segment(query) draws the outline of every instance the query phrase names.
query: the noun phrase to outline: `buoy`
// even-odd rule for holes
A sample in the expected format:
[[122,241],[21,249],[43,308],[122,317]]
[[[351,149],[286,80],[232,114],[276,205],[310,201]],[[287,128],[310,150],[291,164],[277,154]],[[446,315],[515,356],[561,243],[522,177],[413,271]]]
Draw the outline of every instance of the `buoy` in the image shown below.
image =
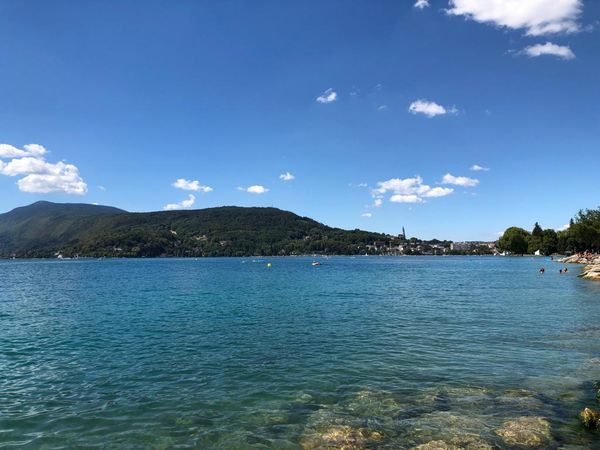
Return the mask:
[[268,263],[267,266],[269,268],[271,268],[272,267],[272,263]]

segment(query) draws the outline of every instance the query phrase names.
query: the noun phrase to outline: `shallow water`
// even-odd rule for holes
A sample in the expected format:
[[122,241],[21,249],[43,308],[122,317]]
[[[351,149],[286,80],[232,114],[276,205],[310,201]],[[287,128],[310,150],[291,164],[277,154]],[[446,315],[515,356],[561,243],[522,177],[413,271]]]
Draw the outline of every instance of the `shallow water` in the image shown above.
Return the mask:
[[[352,257],[325,258],[321,267],[312,267],[308,258],[87,260],[55,261],[1,261],[0,271],[0,448],[407,448],[436,440],[463,448],[524,448],[506,436],[511,427],[525,428],[530,448],[600,448],[600,435],[582,429],[576,415],[583,406],[596,406],[593,382],[600,379],[600,284],[578,279],[575,265],[567,275],[558,275],[559,265],[544,259],[477,257]],[[542,264],[547,270],[544,276],[537,273]]]

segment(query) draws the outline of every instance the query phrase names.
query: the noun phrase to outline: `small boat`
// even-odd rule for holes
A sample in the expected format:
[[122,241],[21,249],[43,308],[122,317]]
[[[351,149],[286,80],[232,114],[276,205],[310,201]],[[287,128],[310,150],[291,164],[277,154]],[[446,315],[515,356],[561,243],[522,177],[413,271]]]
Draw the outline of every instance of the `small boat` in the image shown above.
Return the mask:
[[323,265],[321,263],[317,261],[313,261],[312,264],[312,266],[319,266]]

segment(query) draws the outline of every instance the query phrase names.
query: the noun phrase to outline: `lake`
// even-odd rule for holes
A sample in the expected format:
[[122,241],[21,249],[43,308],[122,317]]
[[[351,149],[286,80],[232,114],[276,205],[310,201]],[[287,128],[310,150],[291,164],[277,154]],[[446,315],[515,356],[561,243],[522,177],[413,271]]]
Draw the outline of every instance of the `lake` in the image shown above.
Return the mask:
[[600,378],[600,284],[577,279],[580,267],[570,266],[567,274],[559,275],[559,264],[544,258],[460,257],[321,257],[322,266],[312,267],[310,258],[280,258],[48,260],[0,260],[0,448],[195,448],[208,449],[411,448],[436,441],[462,448],[600,448],[600,435],[583,429],[576,415],[585,406],[597,408],[593,383]]

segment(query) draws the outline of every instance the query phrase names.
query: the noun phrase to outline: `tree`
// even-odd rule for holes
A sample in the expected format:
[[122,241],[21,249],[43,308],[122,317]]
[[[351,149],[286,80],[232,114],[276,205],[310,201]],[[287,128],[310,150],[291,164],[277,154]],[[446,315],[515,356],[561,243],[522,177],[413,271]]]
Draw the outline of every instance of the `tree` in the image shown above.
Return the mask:
[[542,236],[534,235],[532,234],[529,238],[528,240],[527,253],[532,254],[536,253],[536,252],[542,248],[543,241],[542,240]]
[[527,252],[528,248],[530,234],[524,229],[517,227],[509,227],[498,241],[498,246],[501,250],[516,254],[524,254]]
[[538,222],[536,222],[532,231],[531,235],[540,238],[542,238],[543,234],[543,231],[541,227]]
[[547,256],[557,252],[558,250],[558,243],[559,245],[558,235],[556,231],[552,229],[545,229],[543,233],[542,245],[540,249],[543,254]]
[[581,210],[571,222],[568,230],[569,238],[569,242],[571,246],[570,250],[580,251],[591,250],[596,251],[600,250],[600,208],[596,210]]

